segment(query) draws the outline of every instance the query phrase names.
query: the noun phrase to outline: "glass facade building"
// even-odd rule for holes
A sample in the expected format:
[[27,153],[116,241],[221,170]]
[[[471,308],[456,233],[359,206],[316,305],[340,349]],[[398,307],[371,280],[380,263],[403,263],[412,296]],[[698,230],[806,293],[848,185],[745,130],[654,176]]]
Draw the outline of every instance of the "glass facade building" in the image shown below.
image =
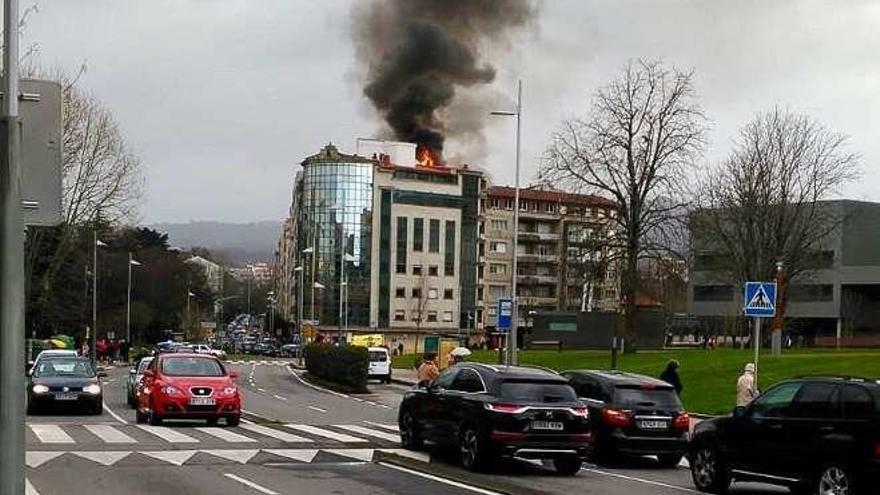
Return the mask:
[[[342,154],[330,143],[318,153],[305,159],[302,163],[303,170],[301,187],[297,189],[300,199],[298,240],[299,252],[297,265],[304,267],[303,302],[303,317],[308,320],[318,320],[321,326],[369,326],[370,304],[370,270],[373,208],[372,200],[373,162],[360,156]],[[343,309],[340,322],[340,301]]]

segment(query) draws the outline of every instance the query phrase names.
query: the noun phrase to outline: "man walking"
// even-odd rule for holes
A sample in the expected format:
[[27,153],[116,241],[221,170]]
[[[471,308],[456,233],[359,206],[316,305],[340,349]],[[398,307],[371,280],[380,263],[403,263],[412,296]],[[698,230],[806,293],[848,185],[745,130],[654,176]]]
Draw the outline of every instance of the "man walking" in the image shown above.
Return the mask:
[[665,370],[660,374],[660,379],[668,383],[673,386],[677,394],[680,395],[683,389],[683,387],[678,372],[681,363],[673,359],[668,362]]
[[417,378],[419,386],[425,386],[433,381],[439,374],[439,369],[436,363],[436,354],[431,353],[425,355],[424,360],[418,369]]
[[742,374],[738,379],[737,386],[736,407],[742,407],[747,406],[752,400],[758,396],[757,383],[756,384],[755,374],[756,368],[754,363],[747,363]]

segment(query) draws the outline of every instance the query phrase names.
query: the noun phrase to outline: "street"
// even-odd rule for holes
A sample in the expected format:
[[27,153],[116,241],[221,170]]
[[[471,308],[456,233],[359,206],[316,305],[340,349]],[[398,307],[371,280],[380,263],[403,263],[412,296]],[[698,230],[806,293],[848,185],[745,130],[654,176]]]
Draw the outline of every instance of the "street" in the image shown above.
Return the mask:
[[[441,452],[412,452],[399,449],[396,421],[397,404],[407,386],[371,384],[371,394],[356,397],[323,390],[306,382],[281,360],[233,364],[240,371],[239,384],[244,393],[245,420],[237,427],[209,427],[197,422],[170,422],[162,428],[135,424],[134,411],[125,405],[125,386],[128,368],[110,369],[105,384],[105,411],[101,416],[55,415],[29,415],[27,422],[27,463],[28,493],[44,495],[83,492],[110,494],[184,493],[201,494],[302,494],[325,493],[350,494],[400,494],[417,492],[426,494],[507,493],[569,494],[573,493],[640,495],[696,493],[685,466],[670,470],[655,468],[651,461],[608,469],[588,465],[575,477],[561,477],[537,463],[511,462],[502,464],[490,474],[476,474],[460,469],[452,454]],[[734,493],[785,493],[780,489],[743,484],[734,486]]]

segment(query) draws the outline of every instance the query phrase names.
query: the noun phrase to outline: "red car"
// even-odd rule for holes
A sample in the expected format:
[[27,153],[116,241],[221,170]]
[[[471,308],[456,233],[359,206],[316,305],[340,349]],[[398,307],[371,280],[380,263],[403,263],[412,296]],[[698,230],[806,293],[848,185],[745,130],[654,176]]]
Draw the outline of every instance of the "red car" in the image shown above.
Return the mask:
[[241,411],[241,396],[235,381],[237,374],[234,370],[229,370],[214,356],[202,354],[188,354],[159,354],[151,363],[145,372],[141,381],[136,412],[136,420],[139,424],[148,422],[153,425],[159,425],[166,419],[206,419],[210,426],[216,425],[220,418],[225,418],[227,426],[235,426],[239,424]]

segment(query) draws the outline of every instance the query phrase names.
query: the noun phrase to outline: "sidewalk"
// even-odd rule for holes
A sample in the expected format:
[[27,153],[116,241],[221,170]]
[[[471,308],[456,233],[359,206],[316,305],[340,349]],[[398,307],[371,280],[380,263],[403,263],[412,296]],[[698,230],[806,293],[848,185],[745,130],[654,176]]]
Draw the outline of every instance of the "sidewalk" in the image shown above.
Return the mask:
[[418,383],[417,376],[417,371],[411,368],[393,368],[392,371],[392,382],[405,385],[415,385]]

